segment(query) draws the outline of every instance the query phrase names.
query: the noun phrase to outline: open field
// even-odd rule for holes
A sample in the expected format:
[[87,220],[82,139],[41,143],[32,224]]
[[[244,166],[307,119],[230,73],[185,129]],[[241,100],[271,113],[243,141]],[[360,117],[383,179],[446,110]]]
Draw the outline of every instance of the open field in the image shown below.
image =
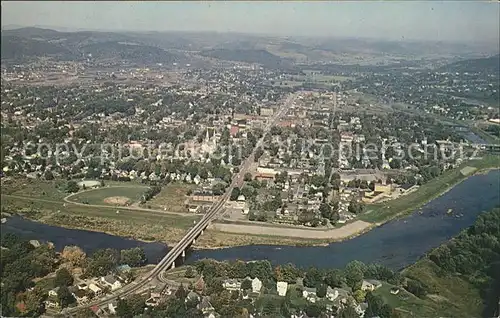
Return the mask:
[[478,170],[491,168],[500,167],[500,156],[489,155],[480,160],[472,160],[465,163],[459,168],[447,171],[440,176],[420,186],[419,189],[409,194],[397,199],[367,206],[367,213],[360,215],[359,219],[369,222],[384,222],[393,218],[411,213],[434,198],[438,197],[458,183],[466,179],[470,175],[464,175],[461,171],[469,172],[474,171],[470,168],[474,168]]
[[189,212],[185,204],[185,200],[189,197],[187,197],[188,192],[196,187],[195,185],[178,183],[170,183],[162,188],[161,192],[154,197],[145,204],[148,208],[159,209],[165,209],[171,212]]
[[[137,208],[124,208],[107,206],[101,201],[99,206],[66,202],[62,200],[67,194],[59,191],[52,184],[39,180],[34,180],[29,186],[19,187],[10,192],[15,194],[6,194],[3,190],[1,199],[3,211],[17,213],[23,216],[36,221],[68,228],[83,229],[146,240],[156,240],[170,243],[178,241],[183,235],[186,229],[192,226],[195,220],[199,220],[200,216],[189,216],[173,214],[163,211],[159,211]],[[80,193],[79,195],[87,195],[91,193],[98,193],[100,199],[104,199],[102,191],[106,190],[105,196],[118,193],[108,191],[116,191],[120,194],[141,190],[141,195],[145,188],[130,184],[130,186],[121,188],[104,188]],[[31,191],[39,186],[47,190],[45,192],[35,191],[36,195],[31,195]]]
[[130,205],[134,203],[139,202],[141,197],[148,187],[138,185],[136,186],[128,186],[106,187],[99,188],[82,191],[68,197],[67,200],[74,202],[85,203],[93,205],[116,205],[121,206]]

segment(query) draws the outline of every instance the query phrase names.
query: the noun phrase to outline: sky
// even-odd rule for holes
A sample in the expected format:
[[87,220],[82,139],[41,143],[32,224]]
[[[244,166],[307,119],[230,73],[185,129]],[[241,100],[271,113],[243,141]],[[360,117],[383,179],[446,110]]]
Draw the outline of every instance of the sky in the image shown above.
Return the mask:
[[28,26],[45,26],[74,29],[127,31],[202,31],[237,32],[291,36],[353,37],[387,39],[428,40],[470,42],[498,42],[499,36],[500,3],[493,1],[352,1],[336,2],[326,1],[306,2],[298,1],[288,2],[256,1],[242,2],[232,1],[200,2],[196,1],[174,2],[144,2],[122,1],[111,2],[35,1],[31,2],[15,1],[1,1],[1,26],[13,25]]

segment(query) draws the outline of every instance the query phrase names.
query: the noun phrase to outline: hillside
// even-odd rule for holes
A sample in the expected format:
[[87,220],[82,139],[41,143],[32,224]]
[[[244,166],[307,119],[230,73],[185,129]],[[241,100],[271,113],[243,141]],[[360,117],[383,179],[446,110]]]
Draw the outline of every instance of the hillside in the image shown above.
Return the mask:
[[414,293],[420,294],[417,302],[410,301],[402,304],[401,309],[415,314],[419,317],[491,317],[497,309],[500,291],[500,207],[492,211],[483,213],[472,226],[448,242],[430,252],[418,262],[404,270],[402,274],[414,282]]
[[8,36],[1,35],[1,59],[18,59],[42,56],[57,56],[60,58],[74,58],[73,53],[68,49],[56,43],[53,43],[42,40],[37,40],[15,36],[6,35]]
[[140,44],[131,42],[104,42],[102,43],[98,43],[87,45],[81,48],[82,53],[87,54],[85,55],[91,54],[92,58],[103,59],[121,59],[135,62],[146,63],[170,63],[179,59],[179,57],[160,48]]
[[246,50],[242,49],[215,49],[201,52],[201,55],[218,59],[225,60],[242,62],[251,63],[258,63],[270,68],[288,66],[288,62],[277,56],[268,52],[269,51],[258,49],[259,50],[253,49]]
[[500,72],[500,54],[499,54],[486,58],[470,59],[456,62],[443,66],[439,70],[443,71],[464,73],[462,72],[477,73],[481,73],[497,75],[497,77]]

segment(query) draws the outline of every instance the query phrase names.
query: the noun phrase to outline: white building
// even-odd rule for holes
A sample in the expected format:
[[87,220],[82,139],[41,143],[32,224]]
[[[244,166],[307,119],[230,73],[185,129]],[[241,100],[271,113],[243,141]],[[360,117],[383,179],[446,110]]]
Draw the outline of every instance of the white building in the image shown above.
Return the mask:
[[114,291],[122,287],[122,286],[121,282],[116,279],[113,275],[106,275],[108,276],[101,277],[101,283],[102,281],[103,285],[108,286],[110,287],[111,291]]
[[277,291],[279,296],[285,296],[287,292],[288,284],[289,283],[280,281],[278,282],[277,283]]
[[252,280],[252,292],[256,293],[260,292],[260,291],[262,287],[262,283],[257,277]]

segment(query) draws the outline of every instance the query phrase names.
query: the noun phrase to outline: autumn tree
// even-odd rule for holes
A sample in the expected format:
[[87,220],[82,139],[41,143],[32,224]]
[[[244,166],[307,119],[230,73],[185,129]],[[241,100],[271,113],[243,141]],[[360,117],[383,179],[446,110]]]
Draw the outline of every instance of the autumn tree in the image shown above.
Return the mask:
[[70,263],[71,263],[71,265],[75,267],[79,267],[84,266],[84,265],[86,258],[86,254],[82,249],[77,246],[65,246],[61,255],[63,259]]

